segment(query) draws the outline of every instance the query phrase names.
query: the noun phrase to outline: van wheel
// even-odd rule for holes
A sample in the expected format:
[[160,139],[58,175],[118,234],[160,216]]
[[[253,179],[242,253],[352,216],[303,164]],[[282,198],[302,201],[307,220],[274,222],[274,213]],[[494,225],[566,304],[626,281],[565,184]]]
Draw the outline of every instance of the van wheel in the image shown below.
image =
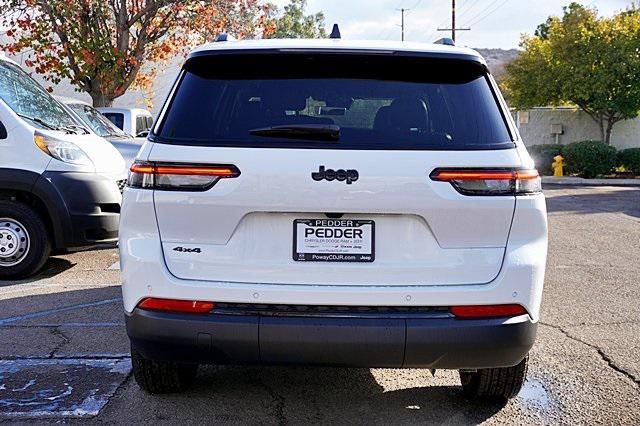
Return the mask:
[[528,355],[517,366],[503,368],[481,369],[475,372],[459,372],[464,393],[468,396],[477,399],[481,399],[499,401],[505,401],[517,395],[520,391],[525,381],[528,367]]
[[193,382],[197,374],[198,364],[182,364],[173,362],[148,360],[132,348],[131,351],[132,363],[132,367],[135,380],[142,389],[152,394],[174,393],[183,391],[189,387]]
[[11,201],[0,201],[0,280],[24,278],[35,273],[40,270],[48,258],[51,250],[51,242],[48,230],[41,216],[32,208],[22,203]]

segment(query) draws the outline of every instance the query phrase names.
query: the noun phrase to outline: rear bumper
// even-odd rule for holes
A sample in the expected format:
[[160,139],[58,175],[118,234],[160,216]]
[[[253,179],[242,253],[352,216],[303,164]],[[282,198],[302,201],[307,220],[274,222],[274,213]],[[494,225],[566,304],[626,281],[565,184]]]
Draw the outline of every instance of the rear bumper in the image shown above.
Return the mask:
[[363,367],[471,369],[514,366],[524,358],[534,343],[537,326],[527,314],[507,319],[459,320],[452,318],[358,318],[275,316],[214,314],[202,315],[164,313],[145,311],[136,308],[132,313],[126,313],[126,327],[133,347],[148,359],[204,363],[249,364],[297,364]]

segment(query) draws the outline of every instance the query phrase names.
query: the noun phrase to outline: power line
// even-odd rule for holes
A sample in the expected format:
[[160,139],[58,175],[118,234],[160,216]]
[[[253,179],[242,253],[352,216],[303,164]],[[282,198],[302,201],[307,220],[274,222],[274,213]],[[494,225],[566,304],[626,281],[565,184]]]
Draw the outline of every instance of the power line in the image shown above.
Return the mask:
[[[391,35],[394,28],[393,26],[392,28],[387,31],[387,35],[384,38],[384,40],[388,40]],[[404,3],[404,0],[400,0],[395,9],[395,10],[399,10],[400,6]],[[384,28],[380,30],[378,34],[378,38],[380,38],[384,32],[385,31]]]
[[426,40],[430,40],[436,37],[438,33],[438,32],[437,28],[439,28],[446,24],[446,23],[448,19],[447,17],[437,24],[436,29],[428,30],[430,32],[424,31],[420,32],[424,37]]
[[451,37],[454,42],[456,41],[456,31],[467,31],[471,29],[469,28],[457,28],[456,25],[456,0],[452,0],[451,11],[451,27],[449,28],[439,28],[436,30],[441,31],[451,31]]
[[414,11],[417,7],[421,4],[422,0],[417,0],[416,3],[406,10],[410,10],[410,12],[407,13],[407,16],[411,14],[411,11]]
[[[422,2],[422,0],[418,0],[409,8],[405,10],[409,10],[410,11],[406,13],[406,16],[408,16],[412,14],[418,7]],[[408,34],[412,32],[414,30],[408,29],[407,29],[406,33]]]
[[428,40],[430,40],[436,37],[438,32],[437,28],[439,28],[447,22],[448,18],[444,18],[436,27],[436,29],[434,29],[428,32],[429,33],[425,32],[422,33],[426,35],[425,38]]
[[486,19],[487,17],[491,15],[498,10],[510,0],[503,0],[502,2],[497,5],[497,6],[480,17],[468,23],[470,24],[467,25],[475,25]]
[[475,14],[470,18],[466,21],[469,22],[475,20],[477,17],[483,14],[490,8],[494,6],[499,0],[492,0],[487,6],[481,9]]
[[389,39],[391,36],[393,32],[394,28],[392,27],[387,33],[387,34],[384,38],[384,40],[389,40]]
[[462,6],[464,6],[464,10],[459,14],[458,18],[461,18],[467,15],[473,8],[477,3],[478,5],[479,0],[472,0],[470,4],[468,6],[466,3]]
[[490,9],[496,5],[500,0],[493,0],[487,4],[484,8],[482,8],[470,18],[469,18],[465,21],[468,23],[474,21],[479,17],[483,15]]

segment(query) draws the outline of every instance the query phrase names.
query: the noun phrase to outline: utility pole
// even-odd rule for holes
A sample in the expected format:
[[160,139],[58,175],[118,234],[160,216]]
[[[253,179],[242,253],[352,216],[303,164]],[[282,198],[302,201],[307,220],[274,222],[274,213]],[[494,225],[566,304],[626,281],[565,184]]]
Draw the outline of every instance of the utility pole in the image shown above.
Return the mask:
[[457,28],[456,25],[456,0],[452,0],[451,13],[451,28],[439,28],[436,30],[441,31],[451,31],[451,37],[454,42],[456,41],[456,31],[468,31],[471,29],[469,28]]
[[451,15],[451,23],[452,39],[455,43],[456,37],[455,38],[456,25],[456,18],[455,20],[456,15],[455,0],[452,0]]
[[396,11],[401,11],[401,26],[400,24],[401,30],[401,41],[404,41],[404,30],[405,26],[404,23],[404,19],[405,11],[409,11],[411,9],[400,8],[402,9],[396,9]]

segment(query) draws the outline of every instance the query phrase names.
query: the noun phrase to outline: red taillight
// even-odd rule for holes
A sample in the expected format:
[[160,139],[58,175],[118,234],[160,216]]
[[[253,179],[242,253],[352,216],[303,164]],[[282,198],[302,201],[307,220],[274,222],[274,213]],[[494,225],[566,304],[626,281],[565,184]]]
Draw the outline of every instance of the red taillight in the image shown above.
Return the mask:
[[227,166],[209,166],[205,167],[179,166],[167,166],[159,165],[155,167],[155,174],[160,175],[167,175],[171,174],[176,175],[193,175],[206,176],[229,177],[233,177],[237,176],[237,170],[235,167]]
[[502,305],[478,305],[454,306],[450,308],[451,313],[457,317],[463,319],[473,319],[499,317],[508,317],[520,315],[527,313],[526,309],[520,305],[516,304],[504,304]]
[[450,169],[436,169],[430,174],[430,178],[435,181],[444,182],[448,182],[459,192],[465,195],[517,195],[537,193],[541,191],[541,182],[537,170],[533,169],[481,169],[459,168],[452,168]]
[[430,176],[434,180],[440,181],[469,180],[511,180],[515,178],[515,171],[502,171],[496,170],[492,171],[474,170],[437,170]]
[[240,171],[233,165],[201,165],[179,164],[155,163],[144,163],[138,162],[131,165],[128,183],[129,187],[166,190],[199,191],[210,189],[220,178],[233,178],[240,175]]
[[153,174],[155,171],[155,166],[148,164],[139,163],[135,163],[130,167],[130,172],[144,174]]
[[137,305],[141,309],[155,311],[179,313],[209,313],[215,306],[213,302],[168,299],[150,298],[145,298]]

